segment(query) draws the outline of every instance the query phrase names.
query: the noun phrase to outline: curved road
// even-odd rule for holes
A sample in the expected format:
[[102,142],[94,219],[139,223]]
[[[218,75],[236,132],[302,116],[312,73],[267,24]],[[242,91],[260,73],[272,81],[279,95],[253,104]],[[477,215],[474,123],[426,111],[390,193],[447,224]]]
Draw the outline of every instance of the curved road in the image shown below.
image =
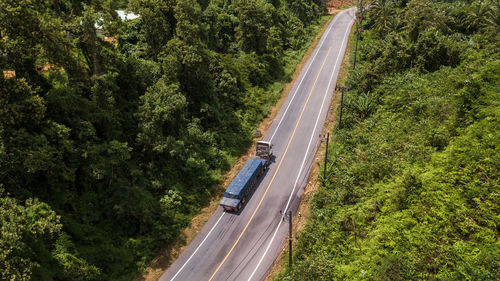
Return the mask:
[[180,256],[160,278],[161,281],[183,280],[263,280],[278,255],[287,236],[288,223],[283,214],[289,210],[296,211],[312,165],[319,142],[319,134],[321,133],[344,54],[350,30],[354,20],[354,8],[338,13],[330,24],[296,81],[291,91],[264,139],[273,142],[275,159],[266,174],[257,185],[253,193],[240,213],[227,213],[220,206]]

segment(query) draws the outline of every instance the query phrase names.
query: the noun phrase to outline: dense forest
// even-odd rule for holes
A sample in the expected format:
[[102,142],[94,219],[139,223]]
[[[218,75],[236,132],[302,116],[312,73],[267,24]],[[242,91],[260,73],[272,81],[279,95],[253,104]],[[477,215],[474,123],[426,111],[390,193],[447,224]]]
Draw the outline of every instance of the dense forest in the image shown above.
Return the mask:
[[[309,0],[52,0],[0,0],[0,104],[0,280],[130,280],[155,254],[159,248],[169,245],[213,194],[224,173],[252,142],[253,131],[280,95],[282,89],[324,20],[321,1]],[[139,16],[122,19],[117,11],[125,9]]]
[[[297,237],[293,267],[283,271],[277,279],[282,280],[500,280],[500,1],[372,0],[367,10],[358,14],[359,42],[355,69],[353,54],[346,84],[350,89],[346,94],[342,127],[335,129],[327,166],[327,176],[318,178],[326,184],[314,196],[307,224]],[[351,54],[355,52],[356,44],[352,43]]]

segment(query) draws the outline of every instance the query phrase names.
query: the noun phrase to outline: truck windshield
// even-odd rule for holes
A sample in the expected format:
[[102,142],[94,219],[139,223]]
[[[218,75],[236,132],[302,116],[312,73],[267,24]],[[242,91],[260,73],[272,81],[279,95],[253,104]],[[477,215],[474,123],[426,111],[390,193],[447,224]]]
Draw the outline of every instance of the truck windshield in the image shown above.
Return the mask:
[[257,146],[257,152],[264,152],[264,153],[268,151],[268,147],[265,145],[261,145]]

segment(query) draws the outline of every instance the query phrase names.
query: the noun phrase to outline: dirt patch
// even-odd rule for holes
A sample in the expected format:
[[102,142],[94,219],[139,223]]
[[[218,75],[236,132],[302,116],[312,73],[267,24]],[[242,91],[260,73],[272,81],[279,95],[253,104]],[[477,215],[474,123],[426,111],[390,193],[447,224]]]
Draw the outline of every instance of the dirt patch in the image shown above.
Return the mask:
[[[323,161],[325,154],[325,144],[323,144],[319,147],[315,157],[315,163],[312,167],[310,174],[308,178],[308,183],[305,188],[297,213],[293,220],[293,237],[295,237],[304,227],[311,211],[310,204],[313,196],[322,183],[318,178],[320,171],[319,161]],[[333,130],[337,121],[337,108],[340,103],[340,94],[336,93],[333,98],[330,105],[329,110],[323,129],[322,134],[325,135],[329,132],[333,132]],[[280,272],[286,268],[285,264],[288,260],[288,240],[282,245],[283,254],[278,257],[269,271],[265,280],[270,281],[276,278]],[[343,60],[337,81],[337,85],[344,85],[347,78],[349,63],[350,51],[354,32],[352,28],[351,31]]]
[[326,2],[326,6],[327,14],[333,14],[343,10],[344,9],[356,5],[356,0],[330,0]]
[[[228,186],[243,166],[254,154],[255,148],[255,143],[247,151],[244,155],[237,159],[230,171],[225,174],[223,184],[217,187],[216,194],[211,200],[208,206],[204,207],[192,220],[190,226],[184,230],[180,236],[176,239],[174,243],[165,249],[161,250],[144,271],[141,276],[136,277],[134,281],[151,281],[158,280],[161,275],[182,252],[185,248],[194,238],[217,208],[225,190],[225,187]],[[285,84],[280,98],[270,110],[268,115],[259,125],[258,129],[264,136],[286,99],[297,78],[316,47],[321,37],[333,18],[332,16],[325,24],[320,32],[316,36],[302,59],[298,64],[291,78],[291,81]]]
[[327,11],[328,14],[333,14],[337,13],[341,11],[343,11],[343,9],[338,9],[330,8],[332,9],[327,9],[328,13]]
[[16,77],[16,71],[14,70],[3,70],[3,74],[4,78],[9,79],[7,78],[12,78]]

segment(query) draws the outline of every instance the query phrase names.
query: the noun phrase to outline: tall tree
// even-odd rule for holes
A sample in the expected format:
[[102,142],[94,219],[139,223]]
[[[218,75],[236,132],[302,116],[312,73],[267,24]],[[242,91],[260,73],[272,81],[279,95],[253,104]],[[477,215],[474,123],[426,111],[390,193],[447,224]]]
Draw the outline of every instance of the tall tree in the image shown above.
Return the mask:
[[234,2],[236,14],[238,15],[239,23],[236,29],[236,34],[240,48],[248,52],[255,52],[259,55],[264,54],[267,50],[266,45],[269,34],[269,30],[273,23],[272,17],[275,9],[274,6],[266,1],[260,0],[253,0],[247,1],[239,0]]
[[148,54],[156,59],[168,41],[174,36],[175,32],[176,20],[174,16],[174,8],[177,2],[176,0],[169,0],[165,1],[157,0],[132,0],[128,3],[132,10],[141,15],[140,20],[142,33],[144,37],[143,40],[148,46]]

